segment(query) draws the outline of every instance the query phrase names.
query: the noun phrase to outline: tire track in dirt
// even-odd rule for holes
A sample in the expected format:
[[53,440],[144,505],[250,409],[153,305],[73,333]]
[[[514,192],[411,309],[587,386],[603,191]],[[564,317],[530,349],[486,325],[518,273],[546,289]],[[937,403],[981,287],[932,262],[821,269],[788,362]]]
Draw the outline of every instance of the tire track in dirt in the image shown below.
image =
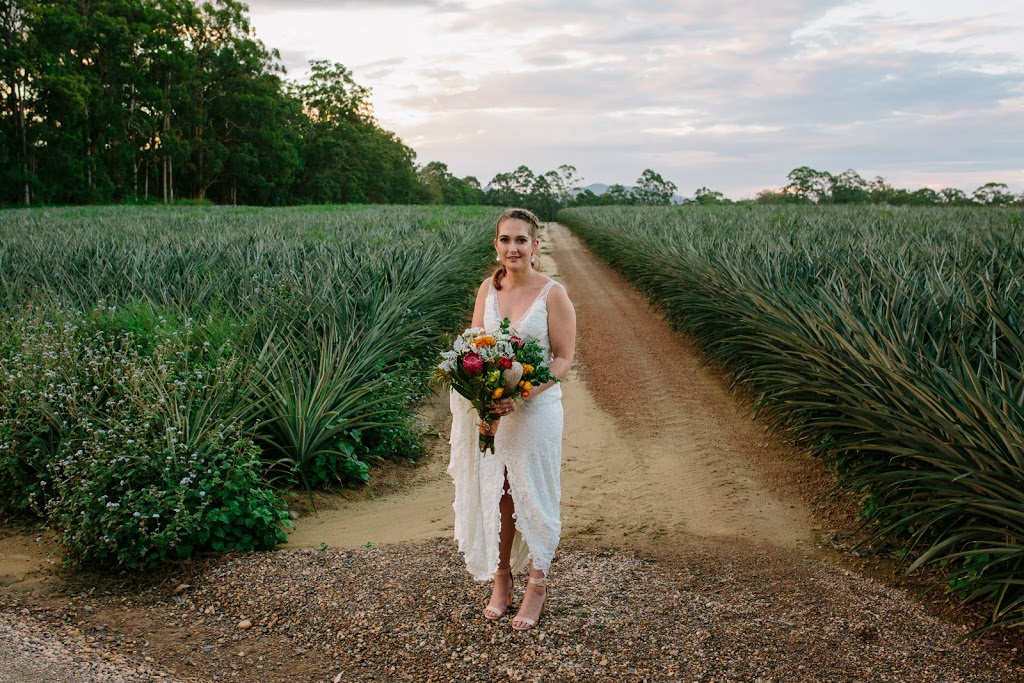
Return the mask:
[[783,489],[768,486],[770,481],[804,476],[797,462],[751,418],[750,411],[728,392],[720,377],[700,366],[700,354],[635,290],[599,261],[565,227],[555,224],[546,231],[558,277],[564,283],[577,310],[582,382],[566,382],[566,440],[564,445],[563,494],[567,531],[607,541],[640,534],[655,542],[677,534],[737,538],[791,548],[811,538],[811,520],[803,500]]

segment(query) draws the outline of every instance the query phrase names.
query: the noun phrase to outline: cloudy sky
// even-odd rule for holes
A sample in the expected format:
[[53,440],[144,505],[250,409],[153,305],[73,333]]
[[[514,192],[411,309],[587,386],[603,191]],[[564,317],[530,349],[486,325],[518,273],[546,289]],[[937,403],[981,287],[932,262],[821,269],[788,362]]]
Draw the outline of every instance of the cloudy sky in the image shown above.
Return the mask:
[[370,88],[378,121],[417,151],[419,164],[442,160],[456,176],[475,175],[484,185],[497,173],[525,164],[538,174],[571,163],[586,182],[631,184],[648,167],[676,183],[684,196],[704,185],[736,199],[785,184],[788,171],[803,165],[836,173],[851,167],[870,180],[879,174],[898,187],[958,187],[969,192],[988,181],[1005,182],[1015,194],[1024,191],[1024,3],[1020,0],[867,0],[860,2],[793,0],[591,0],[249,0],[250,15],[259,39],[279,52],[291,79],[302,80],[311,59],[325,59],[347,65],[359,83]]

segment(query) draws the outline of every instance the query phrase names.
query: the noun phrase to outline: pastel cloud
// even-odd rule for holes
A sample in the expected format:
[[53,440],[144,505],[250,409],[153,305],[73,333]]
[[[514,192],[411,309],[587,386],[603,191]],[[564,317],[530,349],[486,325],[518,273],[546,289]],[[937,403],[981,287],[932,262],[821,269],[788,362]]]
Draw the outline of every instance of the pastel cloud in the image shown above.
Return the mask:
[[474,175],[483,181],[523,163],[540,172],[571,162],[590,181],[631,183],[645,167],[654,168],[688,192],[704,184],[736,198],[782,182],[790,169],[805,164],[836,172],[852,167],[865,175],[882,174],[898,185],[960,186],[968,191],[988,180],[1008,182],[1017,193],[1024,189],[1024,139],[1019,118],[1024,91],[1024,12],[1017,1],[993,0],[977,12],[946,0],[869,0],[865,2],[641,1],[522,0],[291,2],[256,0],[249,4],[258,33],[269,46],[280,48],[292,78],[301,76],[304,62],[314,58],[345,62],[360,82],[372,88],[377,117],[418,151],[420,161],[442,160],[458,175]]

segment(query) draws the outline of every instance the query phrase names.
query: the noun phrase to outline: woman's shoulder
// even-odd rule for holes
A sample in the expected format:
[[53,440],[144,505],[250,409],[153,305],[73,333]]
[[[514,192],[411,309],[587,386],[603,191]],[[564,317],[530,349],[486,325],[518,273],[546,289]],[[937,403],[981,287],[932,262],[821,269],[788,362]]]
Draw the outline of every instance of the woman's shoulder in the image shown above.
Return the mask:
[[553,295],[558,296],[567,294],[566,290],[563,284],[556,280],[545,275],[546,281],[543,286],[544,288],[548,289],[549,295]]
[[552,278],[548,278],[548,282],[544,286],[547,290],[546,301],[549,305],[553,303],[557,305],[569,302],[568,292],[563,284]]
[[564,286],[559,282],[552,280],[553,283],[546,297],[545,306],[548,316],[549,322],[549,326],[556,323],[560,326],[567,324],[575,327],[575,308]]

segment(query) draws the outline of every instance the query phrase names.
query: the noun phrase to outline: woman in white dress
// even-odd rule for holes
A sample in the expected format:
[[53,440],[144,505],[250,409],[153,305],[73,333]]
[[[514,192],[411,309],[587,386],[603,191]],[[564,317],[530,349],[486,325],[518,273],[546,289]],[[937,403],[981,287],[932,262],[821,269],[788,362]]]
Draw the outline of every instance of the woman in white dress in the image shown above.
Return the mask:
[[[478,580],[494,579],[493,591],[483,617],[493,620],[503,617],[512,603],[513,573],[529,567],[529,577],[519,612],[512,621],[512,628],[524,631],[537,625],[547,596],[547,574],[560,537],[560,475],[562,427],[561,387],[555,382],[533,388],[518,408],[509,398],[494,402],[495,412],[500,416],[495,437],[495,453],[479,453],[477,431],[487,428],[480,423],[468,401],[453,391],[450,398],[453,417],[449,471],[455,485],[455,536],[470,573]],[[503,318],[509,318],[513,330],[525,339],[536,339],[544,350],[553,377],[564,378],[572,363],[575,350],[576,314],[563,286],[535,270],[535,257],[539,245],[537,216],[524,209],[508,209],[497,219],[494,245],[500,265],[497,271],[483,282],[477,295],[472,325],[496,331]]]

